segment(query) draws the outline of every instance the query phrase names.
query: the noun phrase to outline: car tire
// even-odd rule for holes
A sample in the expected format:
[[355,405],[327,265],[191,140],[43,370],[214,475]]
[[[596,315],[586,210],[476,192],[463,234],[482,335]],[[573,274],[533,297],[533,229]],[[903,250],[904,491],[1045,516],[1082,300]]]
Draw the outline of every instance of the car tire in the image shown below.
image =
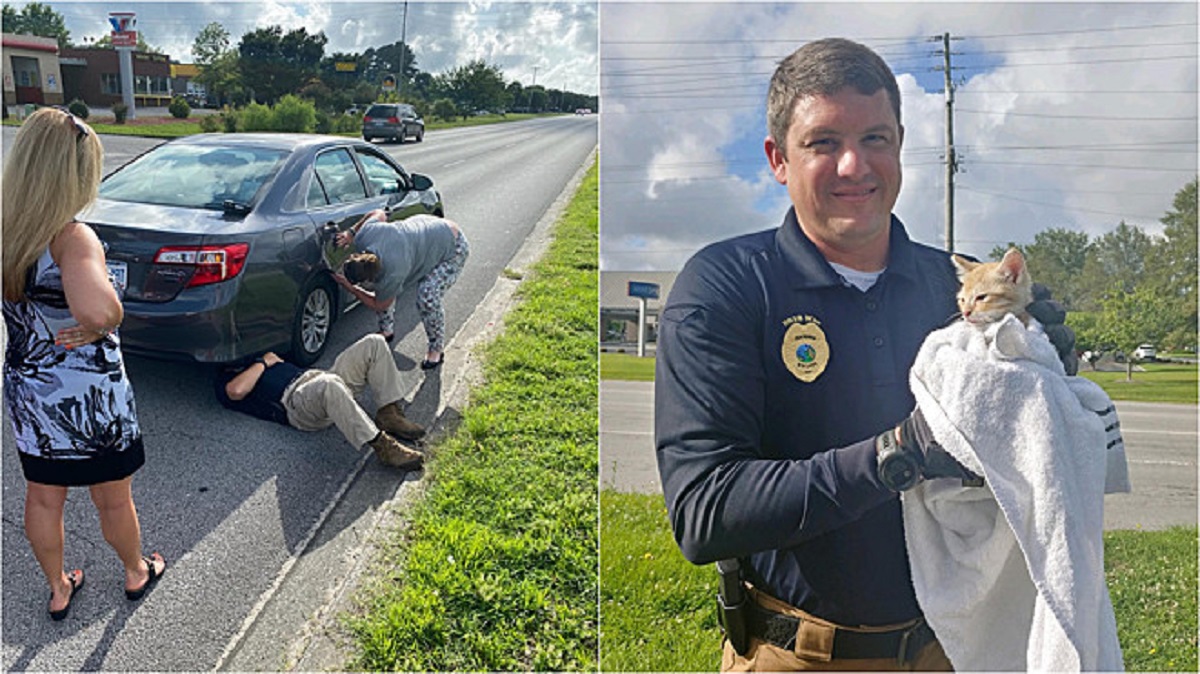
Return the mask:
[[327,279],[317,278],[310,282],[301,294],[293,322],[292,338],[290,360],[300,367],[309,367],[321,357],[328,343],[336,309],[333,286]]
[[423,137],[424,129],[422,128],[423,129],[419,129],[417,135],[416,133],[415,142],[419,143],[423,141]]

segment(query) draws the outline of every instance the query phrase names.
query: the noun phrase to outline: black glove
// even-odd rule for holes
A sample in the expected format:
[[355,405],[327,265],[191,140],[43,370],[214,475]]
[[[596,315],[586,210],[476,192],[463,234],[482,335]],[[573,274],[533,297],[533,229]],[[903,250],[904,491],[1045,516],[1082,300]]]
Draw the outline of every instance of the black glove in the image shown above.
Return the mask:
[[983,479],[964,467],[941,447],[934,439],[921,411],[917,407],[910,416],[893,429],[889,429],[877,437],[878,473],[881,481],[889,488],[895,491],[904,491],[913,487],[921,480],[948,477],[960,478],[964,486],[983,486]]
[[1049,339],[1055,347],[1067,375],[1077,375],[1079,363],[1075,349],[1076,337],[1072,329],[1064,324],[1067,312],[1061,304],[1051,298],[1051,291],[1040,283],[1034,283],[1032,287],[1034,300],[1026,308],[1027,312],[1042,324]]

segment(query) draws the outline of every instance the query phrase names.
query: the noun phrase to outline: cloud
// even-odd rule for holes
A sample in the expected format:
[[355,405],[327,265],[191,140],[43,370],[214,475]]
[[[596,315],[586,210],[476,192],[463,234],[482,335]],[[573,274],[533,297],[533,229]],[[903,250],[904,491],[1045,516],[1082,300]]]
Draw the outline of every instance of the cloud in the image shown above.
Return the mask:
[[[267,0],[251,2],[171,2],[137,3],[128,8],[138,14],[138,27],[146,41],[180,61],[189,62],[195,37],[203,27],[214,20],[227,28],[234,46],[246,32],[276,24],[288,31],[303,27],[311,34],[323,31],[328,39],[326,55],[338,52],[360,52],[401,40],[402,32],[412,48],[420,69],[436,74],[478,58],[501,67],[507,79],[531,83],[534,67],[538,67],[538,81],[550,87],[588,94],[597,94],[597,10],[594,2],[407,2],[407,20],[404,2],[375,0]],[[63,15],[73,40],[96,39],[108,34],[107,14],[113,7],[85,2],[50,2],[51,8]]]
[[[904,186],[895,210],[917,240],[940,246],[944,241],[945,180],[944,153],[945,107],[939,51],[941,33],[967,37],[952,44],[956,91],[954,133],[962,171],[955,176],[955,249],[981,256],[1011,240],[1024,244],[1045,228],[1062,227],[1099,236],[1123,220],[1155,234],[1158,220],[1196,170],[1196,19],[1194,6],[1178,4],[1016,4],[936,3],[658,4],[605,3],[601,7],[602,185],[601,266],[612,270],[676,269],[699,247],[713,240],[778,225],[788,204],[785,190],[770,179],[763,151],[766,84],[777,62],[806,41],[836,34],[872,45],[891,64],[901,86],[905,127]],[[642,251],[621,243],[641,239]]]

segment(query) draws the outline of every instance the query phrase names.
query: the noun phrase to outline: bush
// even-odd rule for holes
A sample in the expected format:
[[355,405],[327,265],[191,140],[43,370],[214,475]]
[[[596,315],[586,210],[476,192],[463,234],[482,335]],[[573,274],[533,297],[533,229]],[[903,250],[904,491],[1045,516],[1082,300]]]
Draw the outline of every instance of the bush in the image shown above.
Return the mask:
[[202,131],[202,132],[209,133],[217,132],[222,129],[223,123],[221,116],[217,115],[204,115],[199,118],[199,125]]
[[187,119],[191,111],[191,107],[183,96],[178,95],[173,97],[168,106],[168,110],[173,117],[177,119]]
[[241,114],[236,110],[226,106],[220,114],[221,119],[225,133],[236,133],[239,129],[241,118]]
[[323,134],[329,134],[334,132],[335,122],[333,117],[327,111],[321,110],[315,112],[316,133]]
[[264,131],[274,131],[274,116],[271,109],[267,106],[256,102],[252,102],[241,113],[241,129],[247,132]]
[[282,97],[274,107],[272,112],[273,118],[273,130],[284,132],[311,133],[315,131],[317,124],[315,107],[312,102],[304,100],[291,94]]
[[447,98],[442,98],[434,102],[432,112],[434,116],[444,121],[450,121],[454,119],[458,113],[453,101]]
[[112,111],[114,115],[116,124],[125,124],[128,113],[128,107],[122,102],[117,102],[112,107]]
[[360,116],[343,114],[337,116],[334,121],[334,133],[350,133],[357,134],[361,132],[362,128],[362,121]]
[[89,116],[90,110],[86,103],[79,99],[74,99],[67,105],[67,109],[75,116],[85,121]]

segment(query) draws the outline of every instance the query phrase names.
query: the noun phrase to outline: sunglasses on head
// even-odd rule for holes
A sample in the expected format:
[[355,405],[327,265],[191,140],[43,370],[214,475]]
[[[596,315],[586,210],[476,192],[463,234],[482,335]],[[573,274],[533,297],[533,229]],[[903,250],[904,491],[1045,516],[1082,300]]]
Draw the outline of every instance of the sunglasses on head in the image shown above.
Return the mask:
[[77,143],[87,135],[87,129],[83,122],[67,108],[63,106],[56,105],[51,107],[67,115],[74,126],[77,134],[76,139]]

